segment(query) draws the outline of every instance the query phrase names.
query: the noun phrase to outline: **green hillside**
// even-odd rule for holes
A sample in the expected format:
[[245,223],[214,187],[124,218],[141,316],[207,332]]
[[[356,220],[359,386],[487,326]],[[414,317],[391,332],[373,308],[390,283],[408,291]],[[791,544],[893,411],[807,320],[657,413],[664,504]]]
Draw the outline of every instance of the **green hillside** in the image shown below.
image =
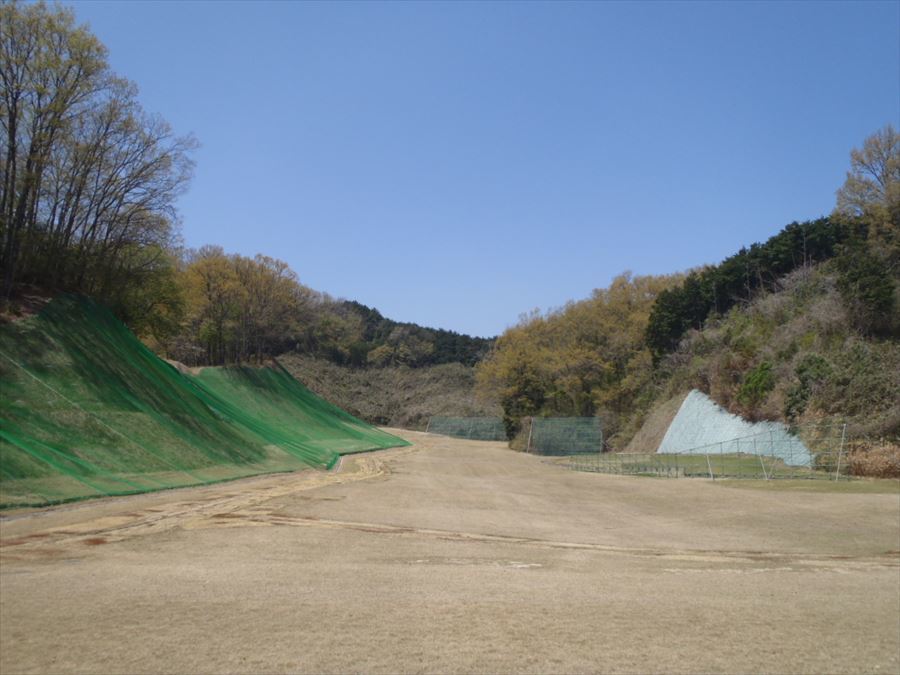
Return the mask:
[[207,370],[196,376],[186,376],[156,356],[110,313],[86,299],[66,295],[51,302],[36,316],[0,326],[0,376],[3,386],[0,402],[0,506],[37,505],[103,495],[125,494],[221,481],[252,475],[313,467],[330,468],[342,453],[405,445],[405,441],[371,427],[316,397],[282,370],[235,368],[225,371]]

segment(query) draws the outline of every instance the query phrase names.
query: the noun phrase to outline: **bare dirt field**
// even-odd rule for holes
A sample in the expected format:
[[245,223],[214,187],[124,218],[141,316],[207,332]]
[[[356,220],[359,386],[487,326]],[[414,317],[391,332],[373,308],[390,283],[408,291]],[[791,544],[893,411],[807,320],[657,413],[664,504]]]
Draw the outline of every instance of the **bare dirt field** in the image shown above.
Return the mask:
[[577,473],[495,444],[457,440],[396,430],[415,446],[344,458],[340,471],[269,476],[213,486],[90,502],[39,511],[5,513],[0,521],[0,673],[81,673],[479,672],[900,672],[900,495],[742,489],[696,480],[670,480]]

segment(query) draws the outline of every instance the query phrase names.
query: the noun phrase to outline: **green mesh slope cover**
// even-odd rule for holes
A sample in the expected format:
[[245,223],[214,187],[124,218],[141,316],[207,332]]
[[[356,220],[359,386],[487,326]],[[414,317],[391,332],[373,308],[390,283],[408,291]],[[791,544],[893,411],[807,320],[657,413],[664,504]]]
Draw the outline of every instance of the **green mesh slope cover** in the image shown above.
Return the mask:
[[603,445],[603,437],[599,418],[591,417],[547,418],[537,417],[532,420],[531,436],[528,447],[531,452],[548,455],[568,455],[582,453],[598,453],[602,451]]
[[282,368],[254,368],[243,365],[221,368],[206,368],[190,378],[205,393],[218,399],[220,412],[250,429],[273,438],[283,438],[285,443],[293,443],[318,449],[324,452],[343,454],[407,445],[406,441],[375,428],[365,423],[315,395]]
[[[367,429],[372,449],[405,444],[332,408],[306,391],[299,402],[274,402],[279,393],[269,391],[257,407],[223,398],[201,382],[187,377],[155,355],[109,313],[84,298],[61,297],[48,304],[39,316],[0,326],[0,506],[42,505],[88,497],[132,493],[221,481],[258,474],[334,465],[340,452],[364,449]],[[300,420],[293,428],[286,419],[291,405],[306,409],[307,417],[319,420],[308,428]],[[281,393],[290,390],[283,373],[272,371]],[[326,422],[329,409],[335,419]],[[344,444],[337,429],[344,429]],[[260,389],[266,377],[259,376]]]
[[503,441],[507,440],[505,428],[502,419],[497,417],[431,417],[429,422],[427,430],[432,433],[467,439],[493,441]]

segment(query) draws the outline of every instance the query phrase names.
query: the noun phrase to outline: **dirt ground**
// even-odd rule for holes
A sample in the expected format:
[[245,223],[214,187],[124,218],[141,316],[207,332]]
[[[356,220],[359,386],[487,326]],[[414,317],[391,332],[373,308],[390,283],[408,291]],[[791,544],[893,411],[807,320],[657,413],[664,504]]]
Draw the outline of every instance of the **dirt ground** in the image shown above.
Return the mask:
[[40,511],[5,513],[0,521],[0,673],[13,673],[550,672],[900,672],[900,495],[730,489],[701,480],[671,480],[578,473],[496,445],[399,431],[415,446],[344,458],[339,471],[270,476],[205,487],[91,502]]

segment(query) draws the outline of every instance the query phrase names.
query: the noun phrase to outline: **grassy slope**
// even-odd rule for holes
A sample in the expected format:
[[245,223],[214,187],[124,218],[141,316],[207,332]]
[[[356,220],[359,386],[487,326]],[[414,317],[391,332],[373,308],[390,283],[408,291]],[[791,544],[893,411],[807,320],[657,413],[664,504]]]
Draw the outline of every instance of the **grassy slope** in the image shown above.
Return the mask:
[[455,363],[420,368],[394,367],[358,369],[342,367],[320,359],[293,354],[285,354],[278,361],[296,378],[317,394],[330,402],[371,423],[415,429],[424,429],[429,417],[436,415],[459,416],[485,416],[500,415],[500,410],[476,400],[474,393],[474,368]]

